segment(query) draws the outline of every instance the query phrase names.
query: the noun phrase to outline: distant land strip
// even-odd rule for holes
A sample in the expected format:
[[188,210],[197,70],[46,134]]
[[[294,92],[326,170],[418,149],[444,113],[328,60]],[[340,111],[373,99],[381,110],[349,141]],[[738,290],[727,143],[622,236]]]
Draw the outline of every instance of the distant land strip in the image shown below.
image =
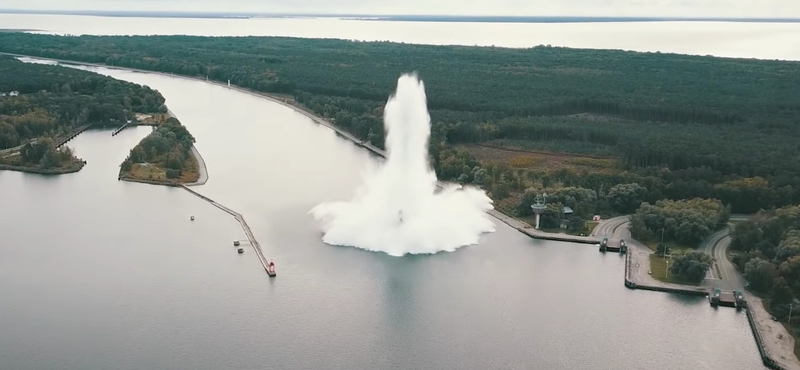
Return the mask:
[[263,18],[338,18],[350,20],[379,21],[443,22],[514,23],[598,23],[621,22],[738,22],[761,23],[800,23],[800,18],[745,18],[707,17],[646,17],[560,16],[468,16],[446,15],[377,15],[353,14],[256,13],[191,12],[171,11],[119,11],[97,10],[40,10],[0,9],[0,14],[78,15],[85,16],[165,18],[238,18],[242,19]]

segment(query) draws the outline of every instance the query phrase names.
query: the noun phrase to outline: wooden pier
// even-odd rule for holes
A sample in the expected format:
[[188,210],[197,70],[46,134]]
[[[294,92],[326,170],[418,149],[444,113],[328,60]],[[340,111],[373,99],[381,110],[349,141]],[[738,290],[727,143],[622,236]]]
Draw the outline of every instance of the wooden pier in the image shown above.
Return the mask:
[[86,130],[91,126],[91,124],[87,124],[78,128],[74,131],[70,133],[66,136],[62,138],[57,140],[55,144],[56,148],[57,148],[63,145],[77,136]]
[[112,133],[112,137],[117,135],[131,124],[130,122],[126,122],[121,126],[113,131]]
[[218,203],[207,197],[200,194],[184,185],[180,185],[183,189],[196,196],[210,203],[216,207],[231,215],[239,222],[256,254],[265,271],[271,278],[276,276],[275,270],[270,268],[270,262],[265,256],[263,251],[260,245],[256,239],[252,231],[242,215],[223,205]]

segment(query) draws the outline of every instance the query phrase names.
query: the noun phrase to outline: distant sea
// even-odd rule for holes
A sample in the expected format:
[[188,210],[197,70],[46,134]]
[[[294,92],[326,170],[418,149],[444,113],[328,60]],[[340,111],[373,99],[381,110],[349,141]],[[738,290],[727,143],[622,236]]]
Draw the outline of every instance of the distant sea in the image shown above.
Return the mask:
[[0,14],[28,14],[121,17],[170,18],[237,18],[241,19],[258,18],[324,18],[362,20],[427,22],[469,22],[510,23],[593,23],[616,22],[744,22],[767,23],[800,23],[800,18],[742,18],[720,17],[614,17],[600,16],[596,17],[588,16],[470,16],[448,15],[382,15],[348,14],[301,13],[256,13],[248,12],[238,13],[216,12],[158,11],[118,11],[96,10],[57,11],[51,10],[26,10],[0,9]]

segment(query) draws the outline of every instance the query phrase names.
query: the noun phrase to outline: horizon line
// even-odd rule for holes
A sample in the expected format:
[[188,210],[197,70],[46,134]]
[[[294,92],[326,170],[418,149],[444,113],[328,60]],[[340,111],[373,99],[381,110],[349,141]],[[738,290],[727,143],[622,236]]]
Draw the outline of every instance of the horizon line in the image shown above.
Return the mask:
[[356,20],[401,21],[454,22],[509,22],[532,23],[568,23],[591,22],[613,22],[618,21],[633,22],[700,21],[751,22],[776,23],[800,23],[800,17],[729,17],[715,16],[693,17],[671,16],[591,16],[569,15],[484,15],[388,14],[319,13],[287,12],[268,12],[178,11],[124,10],[43,10],[21,9],[0,9],[0,14],[57,15],[73,15],[119,17],[170,18],[256,18],[260,17],[283,18],[299,18],[304,17],[327,18],[344,18]]

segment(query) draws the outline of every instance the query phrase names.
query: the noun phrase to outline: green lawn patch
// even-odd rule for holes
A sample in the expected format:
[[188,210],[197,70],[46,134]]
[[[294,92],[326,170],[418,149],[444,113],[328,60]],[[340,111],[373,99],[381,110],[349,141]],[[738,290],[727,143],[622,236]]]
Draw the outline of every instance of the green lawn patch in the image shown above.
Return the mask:
[[688,282],[682,279],[674,277],[671,273],[667,275],[668,262],[671,262],[671,257],[663,258],[660,256],[653,254],[650,257],[650,268],[651,276],[657,280],[668,283],[698,286],[699,284]]

